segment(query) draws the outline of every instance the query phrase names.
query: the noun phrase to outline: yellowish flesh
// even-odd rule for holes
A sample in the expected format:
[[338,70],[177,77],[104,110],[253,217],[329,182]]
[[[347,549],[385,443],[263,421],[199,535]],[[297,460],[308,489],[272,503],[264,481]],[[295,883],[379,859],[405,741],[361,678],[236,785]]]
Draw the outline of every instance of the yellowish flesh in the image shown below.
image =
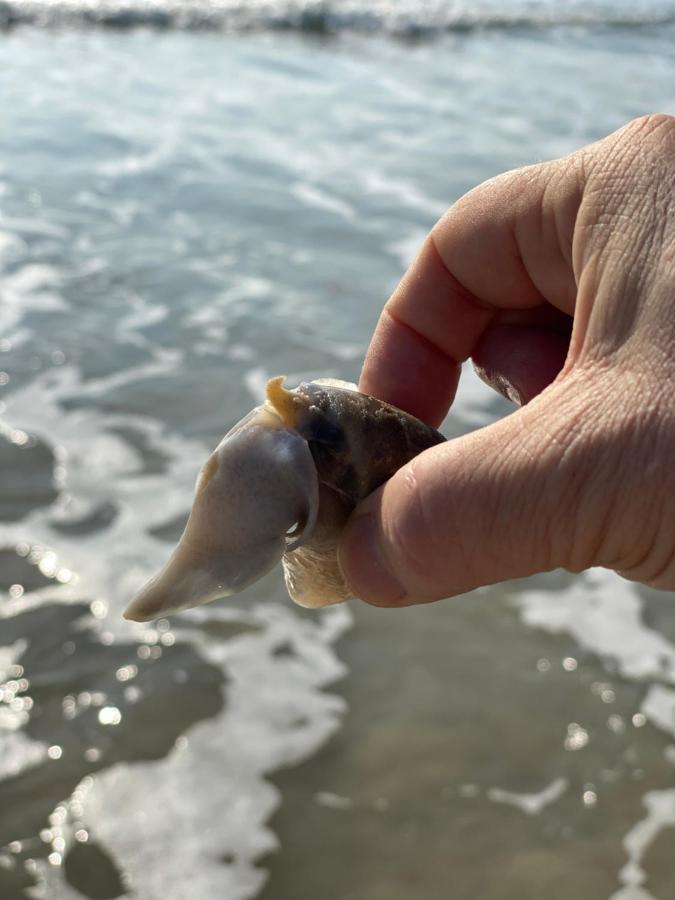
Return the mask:
[[300,416],[307,405],[307,401],[296,393],[284,387],[285,376],[278,376],[268,380],[266,388],[266,397],[267,403],[277,414],[288,429],[296,429]]

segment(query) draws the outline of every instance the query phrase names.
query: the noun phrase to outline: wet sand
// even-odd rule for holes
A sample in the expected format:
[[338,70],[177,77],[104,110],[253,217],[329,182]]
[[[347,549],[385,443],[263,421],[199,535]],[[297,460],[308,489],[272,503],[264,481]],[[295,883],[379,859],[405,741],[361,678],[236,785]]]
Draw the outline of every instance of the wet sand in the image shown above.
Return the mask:
[[[587,900],[610,897],[619,887],[619,872],[626,862],[621,839],[645,815],[641,800],[647,791],[675,784],[675,768],[663,758],[667,739],[648,724],[637,729],[630,724],[645,692],[641,685],[612,678],[592,654],[581,654],[571,640],[539,632],[536,641],[507,603],[509,588],[501,588],[418,609],[390,611],[354,604],[355,627],[338,649],[350,672],[339,688],[349,705],[342,730],[307,764],[280,773],[273,779],[284,798],[271,823],[280,840],[280,850],[261,861],[271,873],[260,900],[292,900],[309,897],[325,900],[465,900],[521,900],[526,897]],[[675,831],[665,828],[644,857],[649,889],[661,900],[673,897],[672,874]],[[536,795],[558,779],[566,780],[562,795],[534,815],[498,798],[495,787],[522,795]],[[579,750],[565,750],[568,723],[582,723],[590,738]],[[610,715],[629,723],[624,732],[608,724]],[[616,698],[608,704],[598,694],[599,683]],[[587,790],[598,796],[595,805],[584,805]],[[564,659],[577,660],[577,669],[566,671]]]

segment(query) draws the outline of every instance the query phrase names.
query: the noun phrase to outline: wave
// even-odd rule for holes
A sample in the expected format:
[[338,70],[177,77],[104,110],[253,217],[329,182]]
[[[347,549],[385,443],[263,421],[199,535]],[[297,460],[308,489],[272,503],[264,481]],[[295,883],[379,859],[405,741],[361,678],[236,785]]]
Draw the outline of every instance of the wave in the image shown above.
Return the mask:
[[675,3],[650,0],[631,4],[625,0],[585,2],[577,0],[561,3],[550,0],[489,0],[470,4],[453,0],[397,0],[232,0],[0,0],[0,26],[6,29],[23,24],[57,27],[64,26],[93,26],[126,29],[145,27],[161,29],[206,30],[232,32],[283,30],[323,34],[337,34],[341,32],[380,33],[413,37],[429,36],[443,32],[513,29],[539,29],[578,25],[632,27],[675,23]]

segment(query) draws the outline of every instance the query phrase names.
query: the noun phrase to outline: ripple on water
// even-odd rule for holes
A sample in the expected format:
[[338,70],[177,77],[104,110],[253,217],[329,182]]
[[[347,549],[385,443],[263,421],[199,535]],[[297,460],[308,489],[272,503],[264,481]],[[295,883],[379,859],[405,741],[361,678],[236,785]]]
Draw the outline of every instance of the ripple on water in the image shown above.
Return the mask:
[[111,500],[98,502],[91,509],[76,517],[70,516],[66,518],[62,514],[49,520],[50,527],[61,534],[69,536],[85,536],[108,528],[114,521],[119,511],[118,505]]
[[21,519],[33,510],[53,503],[58,495],[55,453],[47,441],[41,438],[17,428],[3,428],[0,422],[0,470],[2,474],[2,489],[0,493],[0,521],[15,521]]
[[[210,718],[223,708],[225,678],[221,667],[205,662],[190,645],[183,642],[163,643],[162,652],[139,659],[136,642],[118,641],[105,646],[87,603],[56,604],[52,602],[3,620],[0,641],[14,648],[10,665],[19,667],[32,701],[22,740],[28,763],[9,780],[0,780],[0,846],[8,846],[18,836],[38,835],[47,826],[54,809],[71,796],[84,777],[118,763],[162,758],[170,752],[180,734],[201,719]],[[30,839],[23,857],[46,858],[53,849],[53,841],[41,845]],[[75,831],[79,821],[77,804],[67,801]],[[0,896],[4,896],[5,873],[0,867]],[[79,851],[70,871],[79,870]],[[175,678],[177,672],[186,672],[186,678]],[[13,747],[3,743],[3,751]],[[130,694],[129,680],[135,689]]]
[[[267,820],[281,799],[267,775],[283,766],[284,803],[273,824],[285,848],[272,865],[269,897],[430,897],[450,883],[464,896],[528,896],[557,888],[566,894],[607,897],[625,860],[621,840],[643,815],[641,796],[672,782],[672,761],[655,726],[673,711],[670,693],[646,690],[664,676],[657,659],[665,611],[646,636],[637,609],[608,582],[571,597],[563,584],[546,584],[547,597],[528,605],[536,630],[520,623],[499,592],[393,616],[358,607],[359,627],[341,649],[353,672],[342,688],[352,705],[345,727],[313,762],[293,774],[290,766],[314,753],[340,725],[345,703],[325,690],[342,673],[326,617],[284,607],[274,575],[237,602],[198,610],[151,629],[132,629],[118,616],[131,592],[165,560],[169,535],[190,503],[196,472],[211,445],[259,399],[262,375],[296,371],[353,377],[379,310],[422,235],[449,201],[496,171],[561,154],[608,132],[647,106],[672,107],[672,31],[475,32],[424,46],[381,41],[304,43],[288,36],[129,35],[25,29],[8,35],[0,80],[16,99],[6,106],[0,251],[4,272],[2,321],[18,329],[2,340],[2,398],[28,460],[28,434],[64,450],[68,478],[55,509],[57,458],[27,467],[40,490],[0,525],[7,588],[26,594],[1,601],[0,637],[23,672],[8,672],[8,738],[27,766],[0,782],[0,826],[11,843],[0,854],[0,897],[13,897],[41,877],[44,896],[61,900],[83,891],[116,893],[123,879],[106,859],[131,876],[138,895],[168,899],[254,896],[264,878],[259,856],[278,844]],[[465,376],[451,428],[485,425],[501,401],[483,401]],[[542,787],[564,776],[571,787],[534,817],[512,803],[542,804]],[[78,576],[77,586],[56,584],[59,560]],[[105,874],[105,886],[84,880],[87,860]],[[45,378],[30,367],[42,359],[60,366]],[[25,541],[27,567],[17,569],[12,548]],[[574,753],[565,749],[566,728],[576,722]],[[399,4],[382,2],[376,12],[395,17]],[[621,0],[621,8],[639,16],[644,4]],[[613,648],[623,674],[607,672]],[[498,784],[500,804],[487,795]]]

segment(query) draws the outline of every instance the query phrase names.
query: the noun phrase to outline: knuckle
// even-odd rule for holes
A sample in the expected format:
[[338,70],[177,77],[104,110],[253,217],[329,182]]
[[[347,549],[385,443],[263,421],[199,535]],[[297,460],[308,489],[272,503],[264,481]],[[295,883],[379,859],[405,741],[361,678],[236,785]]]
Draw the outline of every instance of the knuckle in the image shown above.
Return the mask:
[[626,135],[634,149],[635,154],[643,159],[647,173],[653,169],[662,173],[665,168],[671,169],[675,161],[675,116],[661,113],[651,113],[634,120],[628,125],[625,131]]
[[599,175],[605,190],[613,184],[618,187],[636,183],[660,181],[675,162],[675,117],[667,114],[651,113],[635,119],[616,132],[587,149],[586,159],[591,165],[591,170]]
[[629,129],[648,135],[659,133],[659,137],[667,139],[672,138],[675,133],[675,116],[663,113],[649,113],[635,119],[628,125]]

